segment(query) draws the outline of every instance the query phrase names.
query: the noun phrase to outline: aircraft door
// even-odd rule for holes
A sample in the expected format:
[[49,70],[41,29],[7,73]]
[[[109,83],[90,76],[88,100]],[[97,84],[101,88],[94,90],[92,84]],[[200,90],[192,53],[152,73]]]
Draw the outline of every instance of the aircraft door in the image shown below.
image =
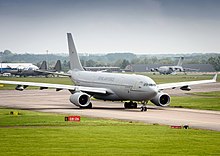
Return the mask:
[[143,81],[136,81],[133,87],[132,86],[132,90],[142,90],[143,86]]

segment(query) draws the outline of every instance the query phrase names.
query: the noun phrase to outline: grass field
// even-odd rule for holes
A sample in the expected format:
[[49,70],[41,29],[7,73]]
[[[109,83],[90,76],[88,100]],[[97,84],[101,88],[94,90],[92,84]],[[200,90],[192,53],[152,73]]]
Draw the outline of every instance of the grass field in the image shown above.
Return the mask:
[[41,113],[20,110],[18,111],[22,114],[17,116],[9,115],[9,112],[15,110],[5,109],[1,108],[0,111],[0,155],[78,155],[156,155],[219,155],[220,151],[220,133],[215,131],[188,129],[172,129],[168,126],[152,125],[148,125],[140,123],[123,122],[114,120],[93,119],[82,117],[80,123],[68,122],[64,121],[64,115]]
[[[200,74],[191,74],[183,75],[185,74],[171,75],[161,75],[157,74],[155,75],[151,73],[136,73],[139,74],[145,75],[150,77],[158,84],[166,83],[179,82],[188,81],[205,80],[210,79],[215,75],[213,74],[214,75]],[[217,81],[218,82],[220,82],[220,78],[218,74]]]
[[[191,96],[172,96],[171,98],[171,102],[170,107],[185,108],[197,109],[206,110],[211,110],[220,111],[220,91],[215,91],[217,92],[211,92],[187,93]],[[154,105],[153,103],[149,102],[150,105]]]

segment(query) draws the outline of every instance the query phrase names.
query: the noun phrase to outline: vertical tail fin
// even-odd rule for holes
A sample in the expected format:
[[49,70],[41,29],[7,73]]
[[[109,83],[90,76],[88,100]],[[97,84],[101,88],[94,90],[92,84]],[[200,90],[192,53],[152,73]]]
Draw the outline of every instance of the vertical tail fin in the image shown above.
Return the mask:
[[82,66],[78,56],[77,53],[73,40],[71,33],[67,33],[68,44],[69,50],[70,65],[70,69],[73,70],[78,70],[82,71],[84,70]]
[[180,57],[180,58],[178,62],[177,66],[182,66],[184,58],[185,57]]
[[54,68],[55,71],[60,72],[62,70],[61,67],[61,62],[62,61],[58,60],[57,61]]
[[43,70],[47,70],[48,69],[47,64],[47,62],[45,61],[43,61],[39,69]]

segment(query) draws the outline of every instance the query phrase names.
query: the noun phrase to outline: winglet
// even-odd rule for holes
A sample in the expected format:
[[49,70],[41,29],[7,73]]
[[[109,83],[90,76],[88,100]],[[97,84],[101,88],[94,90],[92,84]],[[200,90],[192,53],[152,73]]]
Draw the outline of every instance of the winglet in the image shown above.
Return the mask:
[[216,83],[217,79],[217,75],[219,74],[216,73],[213,78],[212,81],[213,79]]

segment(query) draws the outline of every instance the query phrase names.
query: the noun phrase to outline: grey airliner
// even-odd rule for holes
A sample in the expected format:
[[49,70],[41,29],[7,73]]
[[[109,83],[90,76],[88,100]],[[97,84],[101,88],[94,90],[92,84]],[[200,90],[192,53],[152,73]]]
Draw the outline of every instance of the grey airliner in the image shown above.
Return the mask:
[[0,80],[0,83],[5,84],[15,84],[17,90],[23,90],[29,86],[37,86],[41,89],[56,88],[57,91],[65,89],[70,91],[70,102],[77,106],[81,108],[92,108],[92,104],[90,100],[91,97],[102,100],[117,101],[129,101],[124,103],[124,108],[137,108],[137,102],[142,103],[141,110],[146,111],[147,110],[146,105],[149,100],[157,106],[168,106],[170,103],[170,96],[166,93],[162,92],[162,90],[170,88],[179,88],[187,91],[191,90],[190,85],[195,85],[207,83],[211,83],[216,82],[217,74],[210,80],[205,80],[184,82],[172,83],[161,84],[157,85],[150,77],[140,75],[130,74],[132,75],[126,74],[113,73],[97,72],[85,71],[80,62],[73,40],[71,33],[67,33],[68,46],[69,50],[70,64],[70,71],[66,74],[58,74],[61,75],[69,76],[72,81],[73,81],[75,85],[71,85],[53,84],[45,83],[23,82],[15,81],[6,81]]

